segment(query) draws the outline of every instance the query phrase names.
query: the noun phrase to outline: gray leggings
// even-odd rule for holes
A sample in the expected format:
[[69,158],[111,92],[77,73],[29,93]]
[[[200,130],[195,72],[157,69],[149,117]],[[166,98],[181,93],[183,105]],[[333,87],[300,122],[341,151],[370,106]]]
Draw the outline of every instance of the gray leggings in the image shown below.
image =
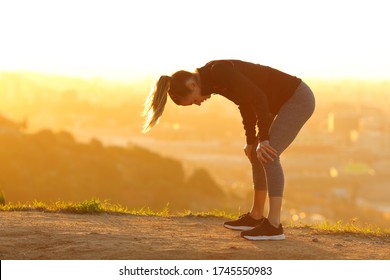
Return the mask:
[[272,161],[268,161],[267,163],[262,163],[257,159],[256,152],[256,145],[252,150],[252,158],[251,163],[252,167],[253,181],[255,190],[268,190],[268,195],[271,197],[279,197],[283,196],[284,184],[284,175],[280,160],[281,153],[291,144],[298,134],[300,130],[313,113],[315,106],[315,99],[313,93],[306,83],[302,81],[291,98],[282,106],[272,124],[269,133],[269,137],[270,145],[277,150],[279,156]]

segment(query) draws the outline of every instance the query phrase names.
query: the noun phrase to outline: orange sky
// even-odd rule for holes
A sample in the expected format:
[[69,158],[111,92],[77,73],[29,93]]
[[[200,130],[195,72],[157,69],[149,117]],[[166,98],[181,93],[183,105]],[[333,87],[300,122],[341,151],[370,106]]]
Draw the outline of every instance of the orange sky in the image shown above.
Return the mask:
[[390,71],[390,40],[387,35],[390,22],[386,1],[373,0],[363,1],[316,1],[302,0],[290,1],[248,0],[244,1],[214,0],[181,1],[177,0],[139,0],[135,1],[103,0],[88,1],[68,0],[61,1],[39,0],[30,1],[12,0],[2,0],[0,4],[0,70],[31,70],[43,72],[85,76],[100,76],[111,79],[130,79],[146,75],[168,74],[180,69],[192,70],[213,59],[233,58],[251,61],[271,66],[302,77],[388,79]]

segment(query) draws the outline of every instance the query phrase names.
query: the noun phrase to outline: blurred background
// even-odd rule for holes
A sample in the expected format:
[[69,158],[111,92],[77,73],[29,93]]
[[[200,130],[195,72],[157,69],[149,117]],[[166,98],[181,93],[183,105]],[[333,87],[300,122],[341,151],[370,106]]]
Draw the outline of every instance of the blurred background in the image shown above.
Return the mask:
[[8,1],[0,3],[0,189],[7,202],[50,201],[80,201],[95,197],[132,208],[148,207],[159,210],[169,204],[171,211],[205,211],[217,209],[233,212],[250,210],[252,187],[251,167],[243,152],[245,137],[238,108],[228,100],[216,95],[199,107],[178,107],[169,100],[160,123],[147,134],[141,134],[143,103],[153,83],[160,75],[172,73],[180,69],[191,71],[214,59],[241,59],[270,66],[304,79],[312,87],[317,99],[316,111],[293,144],[282,156],[286,179],[283,220],[289,223],[349,220],[389,227],[390,221],[390,115],[388,108],[390,101],[390,41],[385,35],[390,22],[386,14],[385,1],[327,1],[323,3],[311,1],[172,1]]

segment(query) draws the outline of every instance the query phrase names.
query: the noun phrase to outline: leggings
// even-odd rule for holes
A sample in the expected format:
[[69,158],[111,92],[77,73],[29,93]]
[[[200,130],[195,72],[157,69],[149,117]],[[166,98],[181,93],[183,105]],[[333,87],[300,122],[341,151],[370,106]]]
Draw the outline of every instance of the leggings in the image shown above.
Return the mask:
[[281,165],[280,158],[281,153],[291,144],[296,137],[303,126],[313,113],[315,106],[315,99],[313,93],[306,83],[302,81],[290,99],[286,101],[279,111],[271,125],[269,133],[269,139],[270,145],[278,151],[278,157],[271,161],[263,163],[258,160],[256,154],[256,145],[252,150],[252,158],[251,162],[254,187],[255,190],[268,190],[268,195],[271,197],[279,197],[283,196],[284,184],[284,173]]

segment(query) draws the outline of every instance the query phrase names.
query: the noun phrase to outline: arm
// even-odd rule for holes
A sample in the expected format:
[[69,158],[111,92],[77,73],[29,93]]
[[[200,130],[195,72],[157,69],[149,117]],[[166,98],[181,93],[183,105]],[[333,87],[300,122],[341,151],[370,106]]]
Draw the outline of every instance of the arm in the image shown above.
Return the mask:
[[256,131],[255,127],[256,127],[257,118],[255,113],[250,104],[246,103],[244,103],[240,105],[239,106],[240,113],[242,117],[242,122],[244,127],[246,138],[246,143],[251,145],[255,144],[256,140]]
[[234,69],[234,65],[228,61],[221,61],[214,64],[211,69],[211,75],[216,82],[233,90],[237,95],[240,93],[237,97],[240,101],[240,111],[243,118],[244,127],[250,138],[249,141],[252,141],[253,127],[253,111],[257,118],[257,125],[259,129],[259,133],[258,137],[260,142],[268,139],[268,134],[270,126],[268,101],[266,95],[253,83],[244,75]]

